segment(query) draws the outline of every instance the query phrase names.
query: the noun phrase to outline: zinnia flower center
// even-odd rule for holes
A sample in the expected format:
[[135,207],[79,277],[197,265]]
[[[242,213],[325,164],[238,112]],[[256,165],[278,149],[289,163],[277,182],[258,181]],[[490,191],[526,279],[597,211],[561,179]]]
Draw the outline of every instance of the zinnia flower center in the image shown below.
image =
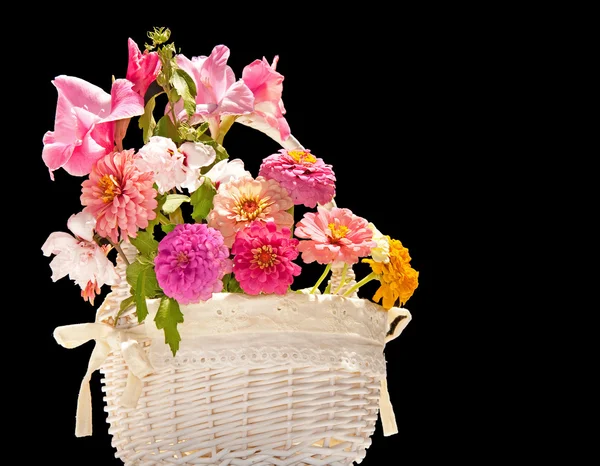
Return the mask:
[[189,258],[185,252],[183,251],[179,251],[177,257],[177,265],[180,267],[185,267],[189,262]]
[[100,198],[106,203],[112,202],[115,196],[119,195],[119,188],[118,184],[113,175],[105,174],[100,179],[98,184],[100,188],[104,193]]
[[288,151],[288,155],[292,157],[296,162],[301,163],[315,163],[317,160],[313,155],[305,151],[298,150],[294,150],[292,151]]
[[346,236],[349,230],[345,225],[342,225],[331,223],[327,225],[331,233],[331,238],[335,243]]
[[268,199],[257,199],[245,198],[240,201],[238,205],[238,214],[245,220],[251,221],[256,219],[263,211],[269,204]]
[[271,245],[264,245],[259,248],[252,250],[253,256],[252,262],[255,263],[262,269],[278,264],[277,254],[273,252]]

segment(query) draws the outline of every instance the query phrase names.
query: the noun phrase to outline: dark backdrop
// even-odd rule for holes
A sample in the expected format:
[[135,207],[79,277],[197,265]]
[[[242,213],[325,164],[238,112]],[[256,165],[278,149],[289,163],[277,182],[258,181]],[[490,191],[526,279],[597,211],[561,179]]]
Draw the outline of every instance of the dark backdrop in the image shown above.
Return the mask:
[[[98,372],[92,379],[94,436],[76,439],[73,432],[77,393],[94,343],[69,351],[54,342],[52,331],[56,326],[93,321],[96,309],[80,299],[79,290],[67,277],[53,284],[48,259],[39,249],[51,231],[66,231],[67,217],[80,210],[79,197],[82,178],[71,177],[60,169],[52,182],[41,158],[43,134],[52,129],[57,93],[50,80],[61,74],[79,77],[110,91],[111,76],[124,77],[127,65],[127,40],[129,36],[142,46],[152,26],[169,26],[175,43],[187,57],[209,54],[215,44],[225,44],[232,50],[229,63],[239,78],[245,65],[258,58],[280,56],[278,70],[285,76],[283,97],[292,134],[316,155],[332,165],[338,178],[336,203],[373,222],[383,232],[401,241],[411,252],[413,267],[420,272],[420,285],[406,306],[414,316],[404,333],[386,348],[389,389],[397,417],[399,435],[383,438],[380,421],[363,465],[416,464],[415,455],[427,456],[432,450],[421,445],[425,435],[434,429],[435,421],[427,418],[428,392],[422,381],[423,345],[416,344],[426,316],[433,311],[427,304],[432,294],[432,250],[427,238],[435,237],[435,227],[428,201],[434,188],[430,181],[444,136],[440,118],[445,108],[431,96],[438,91],[441,72],[425,32],[411,25],[411,19],[371,18],[356,14],[349,23],[340,18],[332,18],[329,27],[316,21],[295,21],[282,12],[278,21],[265,21],[258,10],[250,15],[242,27],[203,14],[188,21],[167,19],[170,15],[125,20],[103,11],[80,20],[65,17],[55,11],[48,11],[48,20],[31,34],[35,72],[29,74],[34,90],[34,121],[27,120],[27,165],[34,180],[26,180],[40,198],[36,208],[37,220],[28,233],[28,288],[35,312],[35,334],[31,336],[37,370],[25,374],[33,383],[35,394],[25,410],[26,428],[42,434],[53,452],[28,450],[27,459],[57,462],[63,465],[117,464],[107,431]],[[241,157],[254,176],[263,157],[278,150],[277,144],[261,133],[236,123],[224,141],[231,157]],[[307,286],[317,280],[321,269],[306,267],[301,281]],[[140,140],[134,130],[126,138],[126,146],[140,148]],[[375,289],[367,285],[360,296],[369,298]],[[367,273],[359,265],[357,273]]]

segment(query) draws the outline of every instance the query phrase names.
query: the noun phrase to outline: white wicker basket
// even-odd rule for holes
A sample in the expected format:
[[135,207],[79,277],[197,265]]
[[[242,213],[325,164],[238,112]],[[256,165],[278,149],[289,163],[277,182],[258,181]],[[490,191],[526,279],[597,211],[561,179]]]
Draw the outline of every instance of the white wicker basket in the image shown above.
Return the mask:
[[[411,318],[408,310],[395,308],[387,312],[371,301],[334,295],[299,294],[251,296],[243,294],[218,293],[208,302],[181,308],[186,321],[179,326],[182,339],[177,356],[173,357],[161,331],[152,322],[159,303],[149,299],[149,314],[144,324],[138,325],[132,313],[122,316],[116,326],[113,318],[130,289],[124,281],[113,288],[98,311],[96,323],[59,327],[55,333],[56,340],[66,347],[75,347],[92,338],[96,339],[96,347],[80,392],[77,417],[77,435],[91,435],[91,423],[89,383],[92,371],[99,369],[103,375],[103,388],[115,455],[127,465],[215,465],[223,466],[322,465],[340,466],[361,462],[370,444],[379,411],[386,436],[397,432],[387,392],[384,351],[385,343],[398,336]],[[117,270],[123,276],[124,266],[120,263]]]

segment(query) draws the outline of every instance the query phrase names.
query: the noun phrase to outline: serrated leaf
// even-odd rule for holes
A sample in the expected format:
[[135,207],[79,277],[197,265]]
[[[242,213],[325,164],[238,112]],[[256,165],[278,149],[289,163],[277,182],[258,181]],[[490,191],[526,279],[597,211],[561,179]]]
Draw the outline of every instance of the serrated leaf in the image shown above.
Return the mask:
[[161,300],[157,313],[154,320],[158,329],[163,329],[165,336],[165,343],[169,345],[174,357],[178,350],[181,337],[177,328],[177,324],[184,322],[184,317],[176,300],[165,296]]
[[191,202],[193,209],[191,216],[197,222],[204,220],[208,215],[213,206],[213,199],[216,194],[216,190],[210,178],[204,177],[204,182],[191,196]]
[[138,124],[139,128],[143,130],[143,141],[146,145],[153,134],[156,126],[156,122],[154,118],[153,113],[156,103],[155,98],[162,93],[160,93],[151,97],[148,101],[145,106],[144,113],[139,117]]
[[170,194],[166,196],[166,199],[162,207],[162,211],[167,214],[173,213],[183,202],[190,202],[190,197],[185,195],[179,194]]
[[[183,69],[175,69],[171,77],[170,81],[177,93],[184,101],[184,107],[189,117],[194,114],[196,110],[196,104],[195,100],[196,92],[196,87],[191,77]],[[176,102],[175,98],[171,101]]]
[[165,137],[169,138],[176,143],[182,142],[177,130],[175,126],[172,121],[168,115],[164,115],[158,122],[156,126],[154,131],[154,135],[159,136]]
[[[158,204],[154,211],[156,215],[155,219],[149,221],[148,228],[147,226],[146,230],[153,233],[154,231],[155,226],[160,222],[159,219],[159,214],[166,199],[166,195],[157,195],[156,199]],[[153,188],[158,192],[158,187],[155,182]]]
[[144,274],[144,293],[147,298],[155,298],[161,296],[163,293],[157,281],[153,262],[140,263],[137,259],[129,265],[126,270],[126,280],[133,290],[132,292],[133,296],[137,290],[139,277],[140,275]]
[[134,290],[134,297],[136,305],[136,312],[139,324],[143,322],[148,314],[148,310],[146,300],[146,294],[147,278],[148,272],[151,268],[147,268],[142,270],[138,276],[137,282],[136,286]]
[[137,249],[139,253],[148,258],[152,258],[155,254],[158,248],[158,241],[154,240],[153,232],[146,230],[138,230],[136,238],[130,237],[130,241]]
[[164,233],[169,233],[175,229],[176,225],[171,223],[166,225],[161,225],[161,228]]

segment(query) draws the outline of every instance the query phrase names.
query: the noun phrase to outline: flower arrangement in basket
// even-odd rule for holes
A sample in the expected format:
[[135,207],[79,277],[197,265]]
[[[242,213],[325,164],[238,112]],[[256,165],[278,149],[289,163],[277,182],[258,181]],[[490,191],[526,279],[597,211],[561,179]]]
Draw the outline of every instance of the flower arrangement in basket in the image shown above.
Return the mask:
[[[384,345],[399,334],[412,317],[403,306],[418,286],[418,272],[411,267],[409,253],[400,241],[381,233],[370,221],[335,203],[336,179],[333,168],[291,136],[282,100],[282,76],[276,69],[277,61],[256,60],[245,67],[239,80],[227,63],[229,48],[220,44],[207,56],[189,58],[177,51],[166,28],[151,30],[144,52],[130,39],[126,78],[113,80],[110,93],[77,77],[59,76],[52,82],[59,91],[54,130],[45,133],[42,157],[51,174],[59,168],[82,179],[80,198],[83,210],[67,219],[68,232],[52,232],[41,249],[49,258],[54,282],[68,275],[80,288],[82,298],[92,304],[104,285],[112,287],[96,312],[96,321],[56,328],[54,335],[59,344],[71,349],[93,339],[97,342],[77,400],[76,436],[92,433],[89,380],[96,369],[104,373],[106,411],[116,455],[127,464],[312,465],[344,465],[363,460],[379,413],[386,436],[397,431],[386,387]],[[245,169],[242,159],[230,159],[223,142],[234,122],[262,131],[283,147],[275,154],[265,154],[256,177]],[[294,289],[294,279],[302,272],[302,262],[322,264],[323,272],[312,288]],[[123,147],[123,141],[132,122],[142,130],[143,144],[136,150]],[[380,285],[371,300],[357,297],[360,287],[375,279]],[[361,261],[370,265],[371,273],[359,279],[351,267]],[[294,205],[308,210],[301,219],[294,219]]]

